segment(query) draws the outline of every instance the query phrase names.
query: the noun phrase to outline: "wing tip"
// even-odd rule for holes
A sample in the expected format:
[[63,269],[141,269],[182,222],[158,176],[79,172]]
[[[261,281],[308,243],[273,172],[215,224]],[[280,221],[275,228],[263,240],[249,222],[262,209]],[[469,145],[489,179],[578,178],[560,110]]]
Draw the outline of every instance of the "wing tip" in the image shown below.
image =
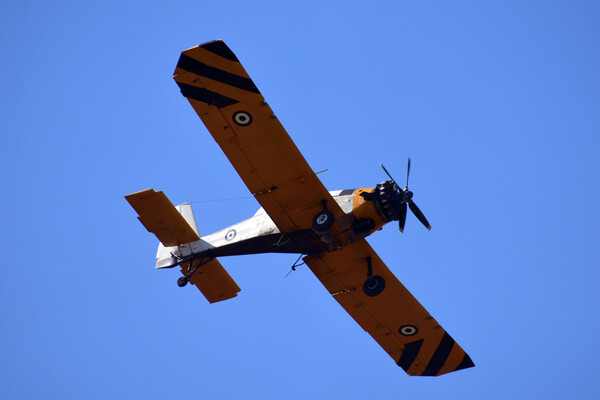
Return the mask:
[[190,48],[185,50],[183,53],[186,53],[195,49],[201,48],[217,55],[230,61],[239,62],[238,58],[222,39],[217,39],[215,40],[209,41]]
[[155,193],[156,193],[154,189],[150,188],[146,189],[135,192],[124,196],[125,199],[129,201],[131,199],[135,199],[149,196]]
[[461,362],[454,371],[458,371],[464,369],[475,367],[475,364],[467,353],[465,353],[465,355],[462,361]]

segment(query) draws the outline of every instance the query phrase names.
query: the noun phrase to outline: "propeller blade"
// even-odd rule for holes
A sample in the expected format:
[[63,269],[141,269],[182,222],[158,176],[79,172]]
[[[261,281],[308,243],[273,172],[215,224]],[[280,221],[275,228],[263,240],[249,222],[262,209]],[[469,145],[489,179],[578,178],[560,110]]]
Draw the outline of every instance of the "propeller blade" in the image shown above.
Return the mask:
[[403,234],[404,230],[407,212],[407,206],[405,202],[402,202],[399,207],[399,229]]
[[420,222],[429,230],[431,230],[431,226],[423,214],[417,206],[413,201],[410,201],[409,204],[410,209]]
[[394,179],[384,166],[383,164],[380,164],[382,168],[394,184],[395,186],[399,188],[399,187]]
[[406,189],[408,189],[409,177],[410,174],[411,160],[409,156],[408,161],[407,174],[406,185]]

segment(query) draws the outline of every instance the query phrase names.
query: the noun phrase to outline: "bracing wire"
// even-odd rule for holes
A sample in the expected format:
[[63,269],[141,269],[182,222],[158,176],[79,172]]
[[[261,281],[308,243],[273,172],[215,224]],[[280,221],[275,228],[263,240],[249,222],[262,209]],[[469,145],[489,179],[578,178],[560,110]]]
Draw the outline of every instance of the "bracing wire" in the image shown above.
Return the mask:
[[227,198],[217,199],[210,199],[204,200],[192,201],[189,203],[202,203],[219,202],[232,201],[245,200],[254,197],[251,195],[248,196],[240,197]]

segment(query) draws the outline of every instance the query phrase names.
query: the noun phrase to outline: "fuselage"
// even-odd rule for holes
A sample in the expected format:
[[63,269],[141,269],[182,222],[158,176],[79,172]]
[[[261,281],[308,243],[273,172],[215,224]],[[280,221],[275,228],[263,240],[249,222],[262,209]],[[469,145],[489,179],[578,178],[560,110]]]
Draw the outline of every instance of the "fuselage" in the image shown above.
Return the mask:
[[[168,268],[177,265],[182,259],[195,258],[212,258],[225,256],[265,253],[278,253],[317,254],[326,250],[331,245],[330,240],[335,239],[326,234],[316,232],[312,229],[301,230],[294,232],[282,233],[265,211],[261,207],[252,217],[207,236],[202,236],[200,240],[179,246],[167,247],[160,245],[157,254],[157,268]],[[390,220],[377,208],[377,202],[365,200],[361,193],[365,192],[370,193],[373,188],[351,189],[329,192],[345,214],[337,220],[338,225],[342,227],[344,236],[349,241],[359,240],[379,229]]]

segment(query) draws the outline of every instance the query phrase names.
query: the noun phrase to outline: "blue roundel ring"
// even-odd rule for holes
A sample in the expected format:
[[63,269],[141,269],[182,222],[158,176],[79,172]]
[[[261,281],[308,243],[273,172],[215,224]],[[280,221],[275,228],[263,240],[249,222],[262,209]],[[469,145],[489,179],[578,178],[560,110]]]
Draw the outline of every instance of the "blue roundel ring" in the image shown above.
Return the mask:
[[250,125],[253,121],[251,114],[245,111],[238,111],[233,114],[233,122],[239,126],[246,126]]
[[226,233],[225,238],[226,241],[230,241],[234,239],[236,235],[236,231],[235,229],[231,229]]

